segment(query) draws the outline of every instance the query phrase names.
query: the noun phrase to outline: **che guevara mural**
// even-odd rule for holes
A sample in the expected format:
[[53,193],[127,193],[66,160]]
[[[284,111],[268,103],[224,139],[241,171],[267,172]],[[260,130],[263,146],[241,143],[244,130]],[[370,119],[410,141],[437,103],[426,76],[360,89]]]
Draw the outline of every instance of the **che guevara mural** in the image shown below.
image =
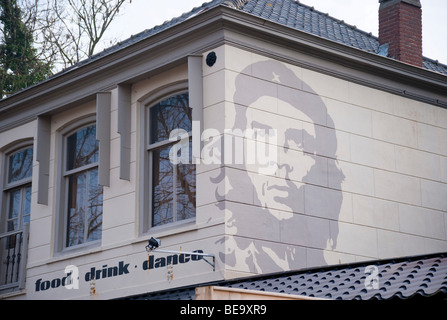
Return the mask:
[[[228,104],[225,111],[228,123],[232,124],[218,142],[213,143],[222,149],[216,152],[223,164],[218,175],[210,178],[211,185],[217,185],[224,180],[226,188],[215,187],[218,208],[226,213],[226,234],[215,243],[224,245],[225,251],[220,253],[220,258],[227,268],[243,272],[264,273],[305,267],[306,250],[312,250],[312,265],[327,265],[323,251],[337,248],[338,227],[337,223],[343,198],[341,188],[344,176],[337,164],[337,142],[335,131],[326,129],[335,127],[322,99],[285,64],[277,61],[268,60],[254,63],[238,74],[235,80],[233,102]],[[320,201],[327,201],[325,219],[309,215],[305,207]],[[331,192],[318,193],[323,188]]]

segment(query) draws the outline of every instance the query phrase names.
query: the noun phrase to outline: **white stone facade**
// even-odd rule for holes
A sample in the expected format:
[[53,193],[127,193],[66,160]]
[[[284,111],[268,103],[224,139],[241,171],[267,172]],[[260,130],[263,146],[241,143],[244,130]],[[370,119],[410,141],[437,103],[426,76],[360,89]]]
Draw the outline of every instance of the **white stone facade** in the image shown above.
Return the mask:
[[[142,136],[146,131],[141,111],[153,92],[177,83],[188,81],[188,67],[185,63],[131,84],[131,117],[130,180],[120,179],[120,135],[118,131],[118,100],[116,87],[111,89],[110,124],[110,186],[104,186],[102,238],[100,245],[72,250],[58,250],[58,189],[60,185],[61,129],[76,121],[96,114],[96,101],[90,100],[51,114],[48,205],[37,204],[39,162],[35,158],[33,174],[30,231],[25,290],[3,296],[20,299],[108,299],[247,275],[343,263],[447,251],[447,109],[326,74],[229,44],[222,44],[203,52],[203,130],[214,129],[228,140],[237,129],[271,128],[277,130],[276,169],[268,174],[259,173],[263,165],[245,163],[197,164],[195,222],[160,228],[145,228],[143,220],[142,197],[150,197],[140,179],[147,173],[142,158]],[[191,252],[197,249],[216,256],[215,270],[209,265],[190,256],[183,256],[170,270],[160,258],[168,255],[145,252],[146,241],[152,236],[162,239],[163,249]],[[29,139],[36,145],[37,120],[0,132],[1,161],[5,161],[4,150],[18,141]],[[79,289],[69,290],[62,285],[65,267],[70,265],[79,268]],[[204,60],[210,51],[217,53],[217,63],[211,67]],[[300,59],[317,59],[300,55]],[[202,144],[210,147],[210,139]]]

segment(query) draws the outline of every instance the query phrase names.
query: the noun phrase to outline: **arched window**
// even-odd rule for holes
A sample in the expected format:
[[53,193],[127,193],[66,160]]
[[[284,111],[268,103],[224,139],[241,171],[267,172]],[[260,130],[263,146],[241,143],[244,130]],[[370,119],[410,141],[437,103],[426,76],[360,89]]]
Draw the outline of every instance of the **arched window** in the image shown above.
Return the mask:
[[150,212],[149,227],[155,227],[167,224],[194,219],[196,214],[196,168],[192,161],[192,118],[189,103],[188,93],[179,93],[148,107],[148,114],[147,146],[149,174],[148,179],[150,198],[148,208]]
[[99,144],[96,138],[96,124],[90,123],[70,131],[64,135],[64,143],[63,180],[62,186],[65,199],[63,207],[64,217],[64,247],[67,248],[87,244],[101,239],[102,229],[103,199],[103,188],[98,183],[98,170]]
[[25,223],[29,223],[30,219],[31,197],[31,186],[33,163],[33,147],[29,145],[26,145],[7,154],[6,159],[4,189],[5,208],[6,218],[5,216],[6,225],[4,228],[6,232],[21,230],[24,226]]
[[28,229],[26,225],[30,223],[31,203],[31,189],[33,165],[33,149],[32,142],[24,142],[16,144],[13,149],[5,150],[1,175],[0,185],[3,192],[0,196],[0,206],[1,210],[0,219],[0,290],[8,290],[17,286],[24,289],[24,283],[26,260],[25,243],[27,243]]

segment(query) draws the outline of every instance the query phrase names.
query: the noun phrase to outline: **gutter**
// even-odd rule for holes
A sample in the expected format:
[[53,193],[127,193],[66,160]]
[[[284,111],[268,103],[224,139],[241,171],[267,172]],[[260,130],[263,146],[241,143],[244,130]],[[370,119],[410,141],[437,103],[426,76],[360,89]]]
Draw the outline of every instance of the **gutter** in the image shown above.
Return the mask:
[[[85,62],[47,80],[0,101],[0,132],[17,125],[31,121],[38,115],[48,114],[81,102],[93,99],[97,92],[110,90],[120,84],[131,84],[170,68],[187,62],[187,55],[198,54],[224,43],[236,46],[312,70],[357,83],[445,108],[447,108],[447,76],[400,62],[392,59],[351,47],[270,21],[261,18],[224,5],[218,5],[155,34],[93,60]],[[284,54],[276,49],[281,47],[291,49],[296,53],[302,53],[320,60],[326,65]],[[256,40],[263,40],[271,44],[275,49],[257,48],[250,43]],[[242,37],[250,39],[242,41]]]

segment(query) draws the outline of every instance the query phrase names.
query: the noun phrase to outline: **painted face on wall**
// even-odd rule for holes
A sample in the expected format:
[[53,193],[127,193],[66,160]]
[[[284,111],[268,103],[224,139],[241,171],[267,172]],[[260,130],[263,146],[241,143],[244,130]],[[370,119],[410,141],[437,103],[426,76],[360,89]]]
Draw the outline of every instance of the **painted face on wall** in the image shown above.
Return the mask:
[[[253,118],[250,122],[250,127],[256,132],[260,132],[266,135],[265,140],[256,146],[262,148],[261,143],[265,143],[266,147],[262,151],[266,152],[266,160],[251,166],[251,171],[256,174],[249,175],[254,188],[254,193],[262,208],[271,208],[281,209],[291,214],[283,214],[282,217],[291,216],[292,213],[297,210],[296,201],[294,201],[292,195],[297,194],[297,189],[301,186],[296,182],[302,182],[316,163],[316,157],[315,153],[310,153],[304,150],[303,138],[307,141],[316,138],[315,128],[311,119],[304,113],[293,106],[289,103],[284,103],[281,108],[287,113],[294,113],[296,118],[301,120],[289,121],[296,126],[282,126],[278,124],[285,120],[283,116],[275,115],[268,115],[277,121],[260,121]],[[256,109],[256,104],[267,105],[269,97],[261,97],[249,107]],[[270,143],[275,146],[269,146]]]
[[[240,271],[262,273],[294,269],[307,266],[306,257],[306,250],[312,253],[312,264],[325,265],[324,250],[335,248],[338,234],[338,223],[333,224],[325,230],[319,227],[323,219],[313,219],[305,210],[306,201],[310,201],[305,191],[307,186],[321,186],[327,188],[329,170],[331,177],[331,187],[335,190],[340,190],[344,176],[336,167],[336,158],[337,142],[331,118],[328,114],[322,99],[289,68],[285,64],[271,60],[251,64],[235,78],[234,110],[227,106],[226,113],[234,121],[231,130],[249,130],[253,135],[246,137],[246,148],[245,162],[235,179],[234,174],[222,174],[221,179],[227,178],[230,186],[226,194],[221,196],[230,202],[224,208],[227,212],[226,218],[227,236],[218,241],[226,243],[226,251],[219,256],[229,269]],[[336,191],[330,202],[331,217],[338,220],[342,199],[342,193]],[[243,202],[253,204],[238,209],[231,203],[237,197]],[[253,199],[241,199],[241,195],[251,196],[247,189],[253,190]],[[328,227],[330,222],[324,221]],[[317,201],[327,201],[322,198]]]

